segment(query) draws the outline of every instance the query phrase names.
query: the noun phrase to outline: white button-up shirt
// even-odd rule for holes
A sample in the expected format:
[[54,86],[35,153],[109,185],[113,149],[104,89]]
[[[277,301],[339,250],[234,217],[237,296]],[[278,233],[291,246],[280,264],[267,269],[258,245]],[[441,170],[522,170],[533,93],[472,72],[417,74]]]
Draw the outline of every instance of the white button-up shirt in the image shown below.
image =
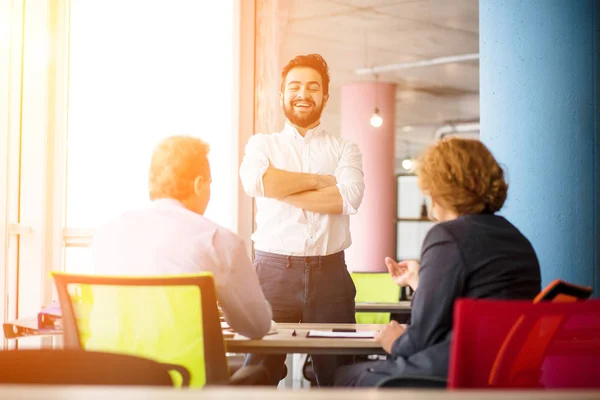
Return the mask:
[[188,273],[209,272],[213,273],[218,298],[228,324],[244,336],[259,338],[266,334],[271,327],[272,311],[261,290],[256,273],[246,252],[242,239],[234,233],[206,218],[187,209],[179,201],[168,199],[155,200],[148,208],[127,213],[99,229],[94,238],[93,247],[93,268],[95,274],[107,275],[148,276],[175,275]]
[[[361,152],[356,144],[327,133],[320,126],[308,131],[303,138],[292,125],[286,123],[283,132],[271,134],[254,134],[246,146],[245,155],[240,168],[240,177],[245,191],[249,196],[256,197],[256,222],[257,228],[251,238],[255,243],[255,249],[276,254],[299,256],[325,256],[345,250],[351,243],[349,224],[349,215],[357,212],[363,197],[364,185]],[[328,175],[334,175],[343,201],[343,213],[338,215],[334,214],[321,214],[301,209],[276,199],[264,197],[264,187],[262,178],[269,166],[287,171]]]

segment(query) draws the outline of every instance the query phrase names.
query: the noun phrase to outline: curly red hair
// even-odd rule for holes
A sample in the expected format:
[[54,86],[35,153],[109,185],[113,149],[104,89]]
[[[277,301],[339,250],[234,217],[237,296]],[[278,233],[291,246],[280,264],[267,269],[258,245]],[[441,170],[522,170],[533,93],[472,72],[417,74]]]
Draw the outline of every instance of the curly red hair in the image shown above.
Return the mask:
[[425,151],[417,163],[417,173],[420,188],[426,195],[430,196],[442,207],[453,211],[460,215],[465,214],[474,214],[486,211],[495,212],[501,209],[507,197],[508,185],[504,178],[504,172],[487,147],[478,140],[454,138],[449,138],[436,143]]

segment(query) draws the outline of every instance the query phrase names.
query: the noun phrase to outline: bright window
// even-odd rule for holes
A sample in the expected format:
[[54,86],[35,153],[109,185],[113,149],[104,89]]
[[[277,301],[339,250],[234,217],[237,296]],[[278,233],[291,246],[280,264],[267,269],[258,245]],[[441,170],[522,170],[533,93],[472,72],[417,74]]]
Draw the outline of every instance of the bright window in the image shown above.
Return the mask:
[[[212,198],[207,211],[208,217],[232,230],[236,230],[234,214],[238,189],[230,184],[237,165],[236,139],[238,125],[234,115],[234,40],[234,0],[211,2],[192,0],[160,1],[136,0],[71,0],[66,199],[66,230],[89,229],[90,235],[95,228],[125,211],[141,207],[148,203],[147,174],[151,153],[158,141],[173,134],[189,134],[201,138],[211,144]],[[88,249],[70,246],[67,240],[65,267],[67,271],[85,272],[90,264]]]

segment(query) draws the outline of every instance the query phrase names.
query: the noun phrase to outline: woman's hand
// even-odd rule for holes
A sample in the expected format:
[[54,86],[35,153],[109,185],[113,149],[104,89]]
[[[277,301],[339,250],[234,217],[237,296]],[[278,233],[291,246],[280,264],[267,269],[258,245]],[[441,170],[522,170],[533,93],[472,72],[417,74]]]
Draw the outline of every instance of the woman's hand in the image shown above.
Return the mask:
[[406,325],[401,325],[396,321],[392,320],[389,324],[385,326],[382,330],[376,333],[375,338],[381,345],[384,350],[389,354],[393,353],[392,352],[392,347],[394,342],[404,333],[406,329]]
[[391,277],[396,284],[401,287],[410,285],[414,292],[416,291],[418,286],[418,278],[420,266],[419,262],[414,260],[402,261],[397,263],[389,257],[385,257],[385,262]]

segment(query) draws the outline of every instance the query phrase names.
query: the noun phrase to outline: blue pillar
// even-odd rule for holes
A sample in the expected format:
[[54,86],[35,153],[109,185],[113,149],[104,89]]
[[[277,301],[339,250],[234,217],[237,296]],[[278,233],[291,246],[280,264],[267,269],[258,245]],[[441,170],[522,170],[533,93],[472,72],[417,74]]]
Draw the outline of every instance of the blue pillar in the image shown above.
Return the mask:
[[596,297],[600,296],[600,61],[600,0],[480,0],[480,86],[481,138],[506,169],[509,185],[508,199],[502,213],[530,239],[541,261],[543,286],[557,278],[592,286]]

